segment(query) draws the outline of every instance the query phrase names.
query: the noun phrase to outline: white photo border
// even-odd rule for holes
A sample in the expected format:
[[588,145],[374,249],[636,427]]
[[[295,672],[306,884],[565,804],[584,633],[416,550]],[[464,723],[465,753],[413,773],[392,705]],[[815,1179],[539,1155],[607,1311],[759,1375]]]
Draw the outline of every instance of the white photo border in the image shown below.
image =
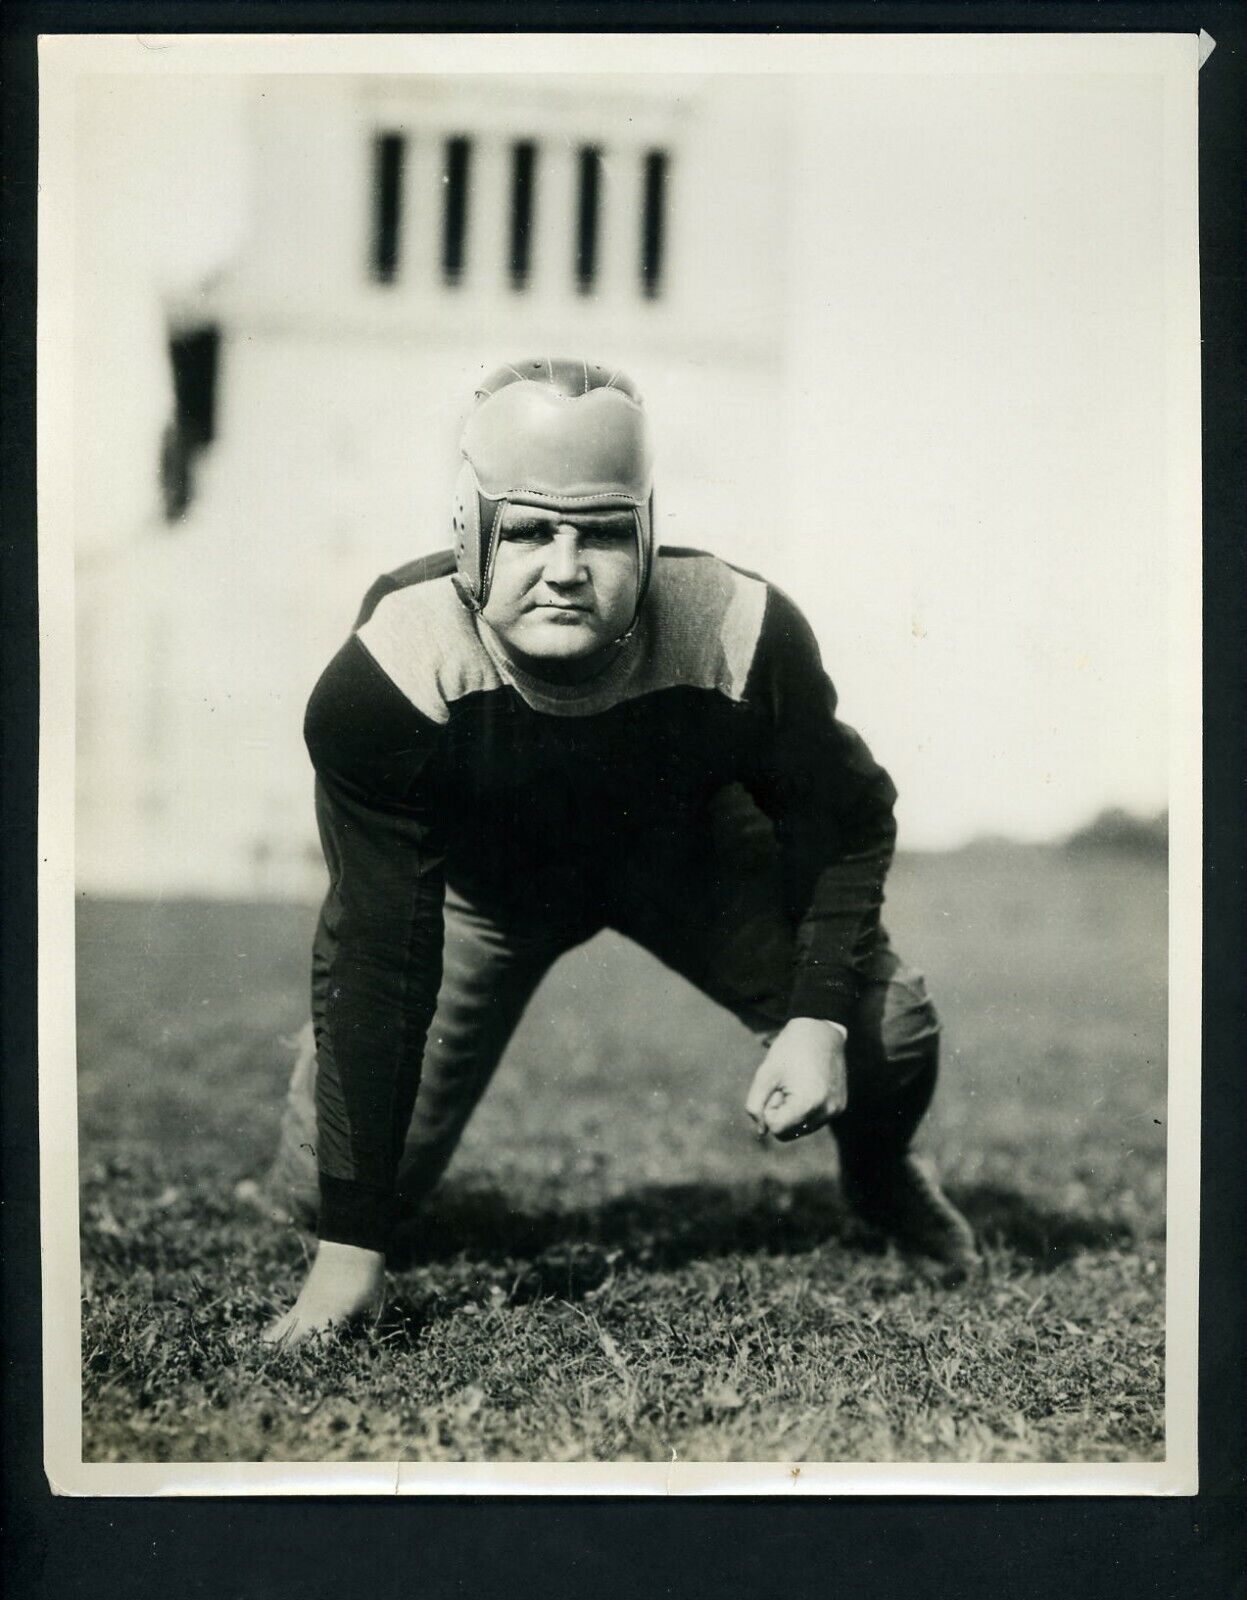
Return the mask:
[[[179,1496],[279,1494],[890,1495],[1190,1495],[1197,1492],[1197,1413],[1202,856],[1200,384],[1197,207],[1197,73],[1206,50],[1197,34],[806,35],[535,34],[46,36],[40,42],[38,393],[37,422],[41,684],[39,798],[39,1029],[45,1468],[54,1492],[69,1495]],[[1170,966],[1165,1459],[1151,1463],[1022,1464],[712,1463],[565,1464],[545,1463],[84,1463],[82,1449],[74,941],[74,752],[75,686],[73,513],[74,119],[76,82],[81,75],[438,73],[593,72],[621,72],[1142,73],[1164,78],[1165,129],[1167,480],[1170,776]]]

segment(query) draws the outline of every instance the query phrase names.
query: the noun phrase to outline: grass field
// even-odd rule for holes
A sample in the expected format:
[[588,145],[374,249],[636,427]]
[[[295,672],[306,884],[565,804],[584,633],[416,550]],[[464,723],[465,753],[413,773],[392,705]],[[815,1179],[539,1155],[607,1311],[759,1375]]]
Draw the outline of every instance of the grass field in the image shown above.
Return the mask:
[[946,1023],[944,1079],[922,1141],[986,1244],[987,1273],[971,1287],[945,1290],[893,1255],[861,1254],[844,1246],[831,1142],[821,1133],[790,1147],[758,1147],[741,1111],[756,1053],[745,1031],[635,949],[604,937],[566,960],[540,992],[444,1186],[392,1276],[393,1302],[381,1327],[292,1354],[261,1349],[256,1330],[296,1292],[309,1243],[236,1210],[233,1185],[263,1167],[274,1141],[290,1054],[280,1043],[305,1017],[306,953],[314,914],[303,907],[81,903],[78,960],[83,1273],[84,1450],[87,1460],[671,1460],[1139,1460],[1162,1456],[1166,884],[1160,864],[1003,847],[900,860],[892,876],[888,919],[897,948],[925,971]]

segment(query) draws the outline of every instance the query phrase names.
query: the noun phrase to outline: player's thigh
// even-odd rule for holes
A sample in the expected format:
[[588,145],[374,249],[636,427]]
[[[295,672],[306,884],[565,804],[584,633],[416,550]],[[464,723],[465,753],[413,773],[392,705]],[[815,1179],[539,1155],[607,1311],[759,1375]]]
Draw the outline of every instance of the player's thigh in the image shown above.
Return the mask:
[[781,858],[773,824],[741,785],[732,785],[717,793],[710,809],[713,873],[709,897],[705,990],[763,1036],[771,1034],[786,1020],[795,956],[794,928],[784,908]]
[[791,979],[794,948],[792,928],[783,912],[780,863],[773,826],[742,787],[734,784],[716,794],[701,823],[705,833],[684,856],[645,852],[627,865],[626,887],[613,908],[611,923],[763,1036],[782,1026]]
[[496,913],[469,900],[452,886],[448,886],[444,906],[443,972],[436,1009],[427,1042],[424,1067],[426,1075],[453,1061],[461,1066],[491,1069],[540,981],[559,956],[589,935],[584,929],[523,922]]

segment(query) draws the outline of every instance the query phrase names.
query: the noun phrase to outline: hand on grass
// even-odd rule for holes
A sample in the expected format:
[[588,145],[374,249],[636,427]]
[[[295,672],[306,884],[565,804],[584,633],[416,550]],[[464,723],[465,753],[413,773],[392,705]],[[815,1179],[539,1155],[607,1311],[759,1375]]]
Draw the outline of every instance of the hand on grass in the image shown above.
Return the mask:
[[834,1024],[820,1019],[794,1018],[781,1030],[755,1074],[745,1105],[762,1138],[769,1132],[782,1141],[792,1140],[820,1128],[847,1106],[847,1073],[844,1032]]
[[292,1309],[263,1330],[262,1341],[291,1349],[315,1335],[352,1322],[378,1316],[384,1299],[385,1258],[381,1253],[331,1241],[322,1241],[307,1279]]

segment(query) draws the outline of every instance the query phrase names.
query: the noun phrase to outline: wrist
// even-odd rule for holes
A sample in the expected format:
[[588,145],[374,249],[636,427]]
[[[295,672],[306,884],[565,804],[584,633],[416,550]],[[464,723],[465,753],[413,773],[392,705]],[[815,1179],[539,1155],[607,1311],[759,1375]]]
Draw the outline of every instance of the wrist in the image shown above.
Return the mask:
[[806,1027],[811,1027],[822,1030],[830,1030],[842,1043],[847,1042],[848,1030],[844,1024],[830,1019],[810,1017],[793,1017],[790,1022],[790,1026],[794,1023],[799,1023]]

